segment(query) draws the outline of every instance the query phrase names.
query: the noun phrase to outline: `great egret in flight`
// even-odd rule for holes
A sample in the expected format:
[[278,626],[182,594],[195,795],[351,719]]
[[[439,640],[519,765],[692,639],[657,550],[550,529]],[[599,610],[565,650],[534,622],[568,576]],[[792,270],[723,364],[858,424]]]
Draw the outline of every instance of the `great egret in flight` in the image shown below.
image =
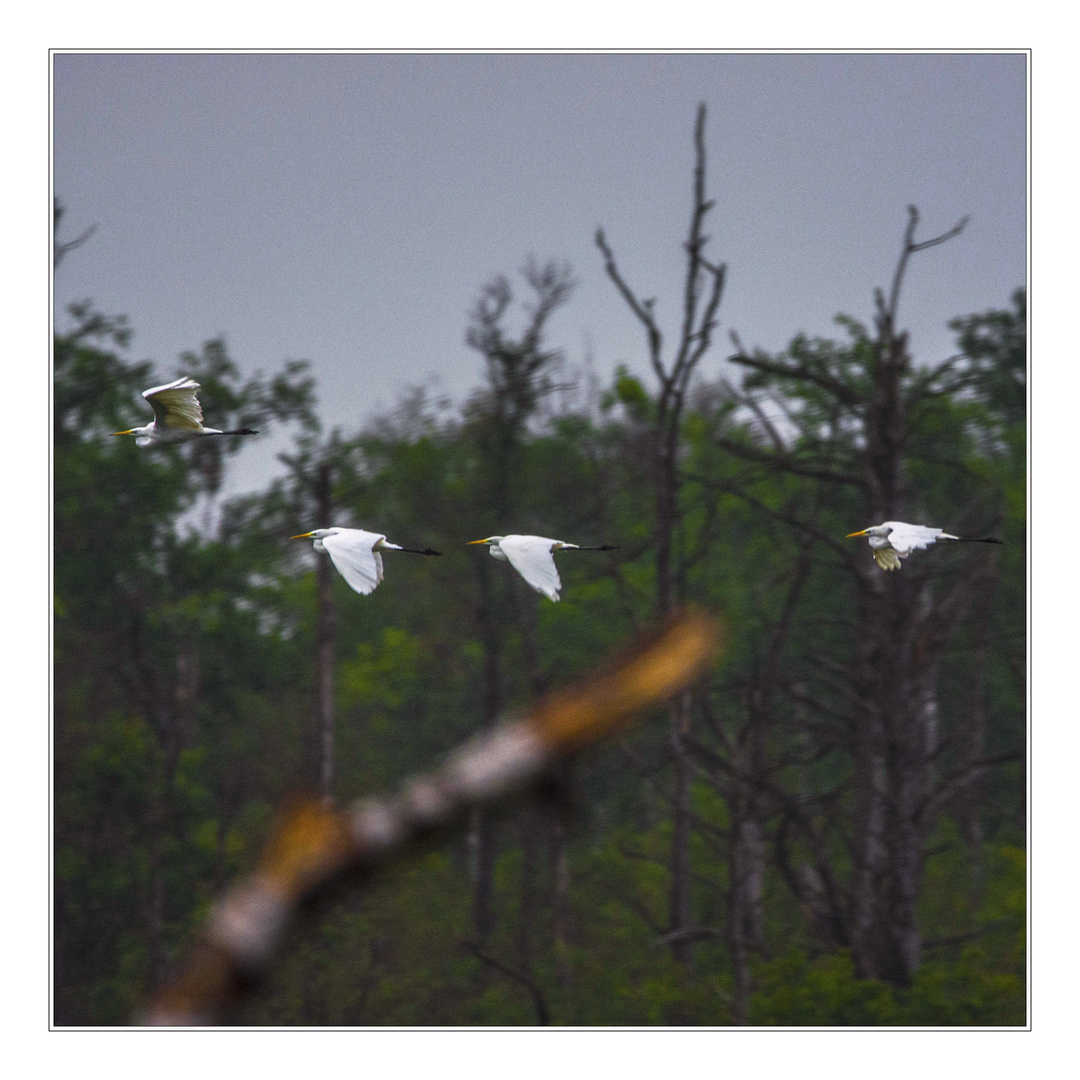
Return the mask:
[[536,536],[516,535],[494,536],[471,542],[469,544],[487,544],[492,556],[503,561],[509,561],[531,587],[554,602],[558,602],[561,583],[553,557],[556,551],[568,549],[590,551],[614,550],[614,545],[603,545],[596,547],[584,547],[554,539]]
[[335,528],[319,529],[292,537],[291,539],[313,538],[315,551],[329,554],[335,566],[353,590],[362,595],[370,594],[383,579],[383,564],[380,552],[384,550],[395,550],[424,555],[438,556],[442,553],[429,548],[422,550],[405,548],[387,541],[385,535],[358,529]]
[[248,428],[226,431],[204,427],[202,423],[203,414],[195,393],[201,385],[186,376],[164,385],[145,390],[142,396],[150,403],[156,418],[146,426],[111,433],[115,435],[136,435],[136,446],[142,447],[160,443],[180,443],[196,437],[218,435],[253,435],[259,432]]
[[900,560],[909,556],[913,550],[925,548],[937,542],[979,542],[999,544],[1003,542],[993,537],[981,538],[965,538],[946,533],[937,528],[892,521],[849,534],[846,538],[867,536],[875,560],[883,570],[900,569]]

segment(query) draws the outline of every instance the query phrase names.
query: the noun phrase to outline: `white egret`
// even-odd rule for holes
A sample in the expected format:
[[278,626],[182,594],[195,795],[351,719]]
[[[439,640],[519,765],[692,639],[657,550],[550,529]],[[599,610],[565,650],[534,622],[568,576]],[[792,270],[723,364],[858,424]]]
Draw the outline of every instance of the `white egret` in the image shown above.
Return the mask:
[[417,554],[437,556],[442,554],[429,548],[424,550],[405,548],[387,541],[385,535],[358,529],[332,527],[327,529],[318,529],[291,537],[291,539],[313,538],[315,551],[329,554],[335,566],[353,590],[362,595],[370,594],[383,579],[383,565],[380,551],[394,550]]
[[867,536],[875,560],[883,570],[900,569],[900,560],[909,556],[913,550],[925,548],[937,542],[978,542],[999,544],[1003,542],[993,537],[979,538],[965,538],[946,533],[939,528],[917,525],[894,521],[889,521],[849,534],[846,538]]
[[532,588],[554,602],[558,601],[561,584],[553,556],[556,551],[564,550],[601,551],[614,550],[614,545],[603,545],[596,547],[584,547],[554,539],[536,536],[511,534],[507,536],[494,536],[468,543],[488,545],[490,554],[497,559],[510,562]]
[[150,403],[156,418],[146,426],[111,433],[115,435],[136,435],[136,446],[142,447],[160,443],[178,443],[202,436],[223,435],[253,435],[259,432],[248,428],[226,431],[204,427],[202,423],[203,414],[195,393],[201,385],[189,378],[184,377],[163,385],[145,390],[142,396]]

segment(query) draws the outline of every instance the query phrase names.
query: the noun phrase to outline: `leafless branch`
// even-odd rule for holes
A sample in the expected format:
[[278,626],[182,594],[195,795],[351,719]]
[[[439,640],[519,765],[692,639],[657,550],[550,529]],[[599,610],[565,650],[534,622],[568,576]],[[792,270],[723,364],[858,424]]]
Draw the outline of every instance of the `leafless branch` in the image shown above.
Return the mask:
[[785,451],[770,453],[754,449],[748,445],[725,437],[717,437],[715,441],[718,446],[743,459],[767,466],[794,475],[852,486],[861,490],[865,489],[866,483],[862,477],[829,469],[798,464],[791,454]]
[[879,289],[875,293],[875,299],[881,316],[890,333],[894,324],[901,286],[907,263],[912,254],[945,242],[961,233],[970,218],[966,216],[949,231],[931,239],[916,243],[913,238],[919,219],[919,212],[913,204],[908,206],[908,221],[905,232],[902,252],[895,271],[887,307]]
[[59,200],[54,199],[53,234],[54,262],[54,271],[66,255],[83,244],[93,235],[97,228],[96,224],[92,224],[86,230],[73,240],[62,242],[57,238],[60,222],[66,210]]
[[738,351],[728,357],[729,361],[786,379],[812,383],[832,394],[841,404],[853,409],[860,404],[860,397],[856,391],[839,380],[821,371],[816,371],[810,368],[804,363],[793,365],[771,360],[761,355],[750,355],[742,347],[737,335],[732,331],[730,335],[735,346]]
[[461,940],[460,944],[481,962],[506,975],[524,986],[530,995],[536,1012],[538,1026],[548,1026],[550,1022],[550,1015],[544,995],[535,982],[524,974],[503,963],[496,958],[483,952],[478,945],[467,940]]
[[622,276],[616,265],[613,253],[607,243],[602,228],[596,231],[596,242],[604,257],[606,271],[630,308],[645,328],[649,346],[650,361],[657,376],[663,383],[668,381],[661,362],[662,335],[652,315],[652,301],[639,301]]
[[774,449],[777,454],[785,454],[788,450],[778,432],[753,394],[741,394],[728,384],[726,384],[733,398],[752,411],[769,437]]
[[[849,941],[846,914],[847,904],[842,891],[833,874],[823,839],[813,824],[795,804],[788,808],[774,838],[774,846],[781,875],[822,936],[833,946],[846,946]],[[807,838],[814,857],[813,873],[806,867],[802,875],[793,867],[787,848],[787,832],[792,822],[799,824]]]
[[724,939],[728,936],[721,930],[711,927],[704,926],[686,928],[665,934],[652,943],[654,947],[669,946],[674,943],[706,939]]
[[1020,751],[1012,751],[972,762],[954,771],[944,778],[918,810],[917,817],[924,827],[929,827],[935,815],[963,789],[975,781],[989,769],[997,765],[1019,760],[1023,757]]
[[[688,255],[684,295],[683,322],[679,348],[671,373],[672,381],[684,385],[697,362],[709,347],[715,314],[722,294],[726,269],[723,264],[715,266],[705,260],[702,254],[709,238],[701,233],[705,218],[714,204],[705,198],[705,131],[706,106],[702,102],[698,108],[694,134],[695,162],[693,192],[694,205],[689,236],[686,246]],[[699,277],[703,269],[711,279],[711,290],[702,316],[696,326],[698,301]],[[681,404],[681,400],[676,402],[676,409]]]
[[942,948],[958,944],[962,944],[998,930],[1014,925],[1015,921],[1008,918],[1003,918],[987,925],[968,932],[950,936],[932,939],[924,943],[922,949],[927,950]]
[[829,707],[816,697],[803,690],[800,690],[794,685],[786,681],[781,684],[785,692],[792,700],[804,705],[829,718],[838,721],[846,727],[853,723],[855,718],[852,714]]
[[803,520],[785,511],[772,508],[754,497],[735,484],[715,481],[697,474],[687,473],[686,476],[699,482],[715,491],[719,491],[734,495],[775,519],[783,522],[825,544],[841,556],[846,564],[852,560],[852,552],[829,534],[818,528],[815,524]]
[[[636,897],[624,895],[619,895],[619,902],[623,903],[641,919],[651,933],[658,934],[663,932],[663,928],[660,922],[652,914],[644,903]],[[657,861],[619,847],[620,854],[629,859],[645,861],[657,866]]]

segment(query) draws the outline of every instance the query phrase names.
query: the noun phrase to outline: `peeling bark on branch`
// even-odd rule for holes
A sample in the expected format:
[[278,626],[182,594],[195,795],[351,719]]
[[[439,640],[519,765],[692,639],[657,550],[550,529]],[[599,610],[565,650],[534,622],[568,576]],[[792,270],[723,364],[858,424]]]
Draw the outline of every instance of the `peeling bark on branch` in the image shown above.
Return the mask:
[[343,810],[325,802],[306,799],[289,808],[270,837],[256,870],[227,892],[213,909],[185,970],[151,1004],[138,1023],[167,1026],[216,1024],[247,993],[273,960],[289,923],[304,902],[345,882],[349,875],[373,873],[402,853],[460,827],[471,809],[490,805],[536,782],[552,765],[613,734],[633,718],[698,679],[713,662],[719,645],[717,623],[701,614],[687,613],[639,640],[625,653],[576,685],[546,697],[526,713],[464,744],[433,772],[406,780],[399,791],[383,799],[362,800]]

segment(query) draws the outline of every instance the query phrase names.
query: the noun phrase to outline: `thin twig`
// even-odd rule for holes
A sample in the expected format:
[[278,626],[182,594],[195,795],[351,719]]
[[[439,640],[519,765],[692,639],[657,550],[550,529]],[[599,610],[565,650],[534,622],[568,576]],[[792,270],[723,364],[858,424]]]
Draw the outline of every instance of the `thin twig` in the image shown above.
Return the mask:
[[508,976],[524,986],[532,999],[537,1016],[537,1026],[550,1026],[550,1015],[544,995],[535,982],[522,973],[514,969],[482,951],[477,944],[463,939],[458,942],[483,963]]

